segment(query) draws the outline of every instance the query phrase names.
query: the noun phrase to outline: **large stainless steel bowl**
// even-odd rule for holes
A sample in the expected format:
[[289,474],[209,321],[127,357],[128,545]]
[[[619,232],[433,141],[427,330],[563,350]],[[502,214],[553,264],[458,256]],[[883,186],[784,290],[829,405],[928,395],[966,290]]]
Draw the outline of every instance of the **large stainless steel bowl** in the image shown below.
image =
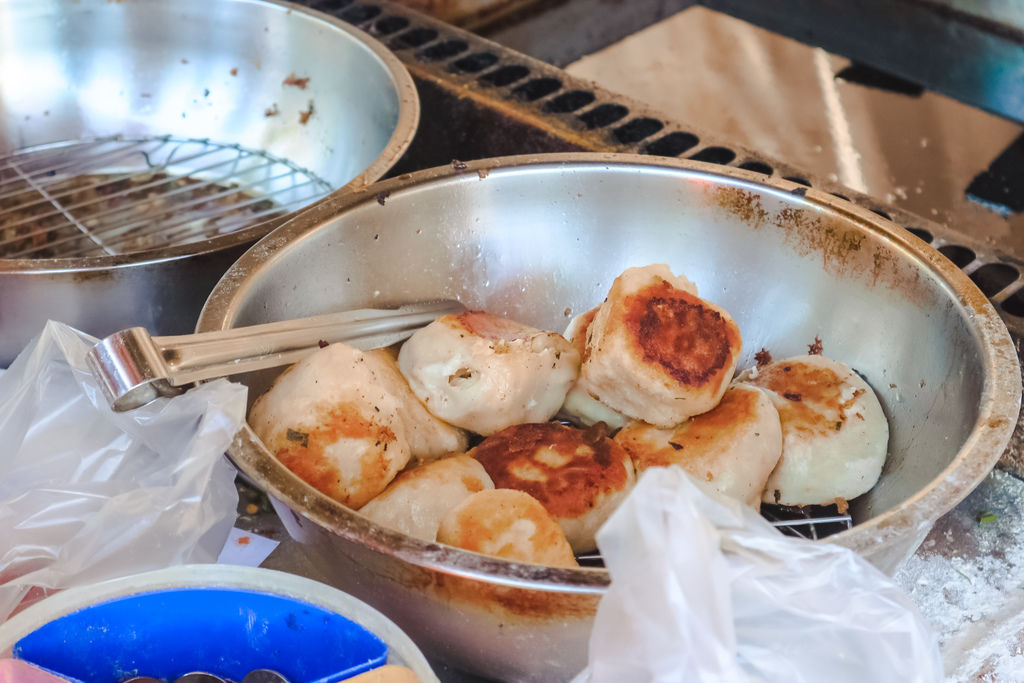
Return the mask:
[[[726,308],[736,320],[744,337],[743,368],[763,346],[777,358],[803,353],[818,336],[827,355],[853,365],[875,388],[891,426],[890,452],[882,477],[873,490],[851,503],[856,527],[830,537],[890,572],[919,544],[934,521],[967,495],[993,466],[1007,444],[1018,413],[1021,390],[1017,357],[1007,330],[985,297],[962,272],[926,244],[894,224],[831,195],[735,169],[651,157],[602,155],[554,155],[505,158],[425,171],[338,196],[281,227],[246,253],[217,285],[201,315],[198,330],[206,331],[368,305],[380,306],[436,297],[457,297],[467,304],[553,330],[563,330],[570,316],[602,301],[613,278],[628,266],[665,262],[694,281],[702,294]],[[584,664],[591,618],[609,575],[598,569],[551,569],[508,562],[419,541],[379,528],[312,489],[280,465],[247,427],[239,433],[229,453],[240,469],[271,494],[285,523],[334,583],[378,607],[402,626],[422,647],[466,669],[505,680],[554,680],[568,678]],[[245,378],[255,395],[267,385],[265,375]]]
[[[199,139],[265,152],[305,170],[335,188],[364,185],[381,177],[408,148],[418,124],[419,108],[415,84],[399,60],[372,37],[340,20],[287,3],[262,0],[197,0],[109,2],[105,0],[10,0],[0,3],[0,160],[14,151],[62,141],[91,140],[104,137]],[[190,332],[212,285],[245,248],[274,227],[265,223],[209,240],[136,254],[84,258],[0,259],[0,367],[4,367],[50,317],[100,336],[137,324],[167,334]],[[316,112],[303,123],[300,114],[312,106]]]

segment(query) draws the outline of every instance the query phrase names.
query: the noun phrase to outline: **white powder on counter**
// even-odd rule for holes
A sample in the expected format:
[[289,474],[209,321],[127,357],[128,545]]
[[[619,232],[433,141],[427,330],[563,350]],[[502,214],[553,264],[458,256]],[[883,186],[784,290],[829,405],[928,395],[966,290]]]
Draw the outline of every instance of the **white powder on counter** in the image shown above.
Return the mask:
[[948,682],[996,683],[1024,681],[1024,509],[1024,483],[1007,473],[995,471],[958,507],[939,520],[917,553],[906,562],[893,579],[910,595],[939,637]]

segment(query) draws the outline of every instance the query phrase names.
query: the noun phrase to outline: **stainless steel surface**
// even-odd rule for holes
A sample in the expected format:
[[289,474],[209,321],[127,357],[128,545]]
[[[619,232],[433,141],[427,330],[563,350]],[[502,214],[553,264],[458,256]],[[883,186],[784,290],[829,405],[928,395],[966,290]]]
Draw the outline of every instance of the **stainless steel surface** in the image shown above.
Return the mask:
[[1004,1],[940,0],[866,0],[854,6],[842,0],[807,2],[800,0],[747,1],[741,0],[707,0],[704,4],[766,28],[897,75],[968,104],[1019,122],[1024,122],[1024,14],[1019,5]]
[[[335,308],[443,296],[548,329],[562,329],[569,315],[600,302],[615,275],[629,265],[663,261],[692,278],[704,294],[730,311],[744,332],[744,366],[762,346],[777,357],[801,353],[818,335],[827,354],[853,365],[875,387],[890,423],[890,454],[879,485],[851,505],[855,528],[831,536],[889,572],[919,544],[935,519],[955,505],[984,477],[1003,451],[1019,411],[1020,367],[1007,330],[985,296],[950,262],[893,223],[829,194],[760,174],[696,163],[637,156],[559,155],[457,164],[379,183],[373,193],[387,193],[385,204],[369,193],[341,194],[292,221],[248,251],[214,291],[199,321],[200,332],[256,323],[288,314],[311,315]],[[595,569],[563,570],[515,564],[418,541],[375,526],[307,486],[280,465],[245,428],[229,452],[242,471],[270,493],[289,532],[305,544],[311,559],[330,581],[370,601],[399,621],[420,645],[455,666],[505,679],[566,678],[582,665],[590,621],[608,574]]]
[[626,2],[595,0],[565,3],[553,0],[535,0],[516,12],[473,27],[484,35],[507,46],[562,67],[689,6],[701,4],[794,39],[891,73],[930,89],[1007,118],[1024,123],[1024,10],[1014,0],[867,0],[854,4],[840,0],[649,0]]
[[[388,50],[359,30],[326,15],[302,11],[298,5],[257,0],[184,0],[180,2],[16,0],[0,4],[0,155],[39,145],[120,135],[130,139],[169,136],[237,145],[288,160],[334,186],[362,186],[381,176],[406,150],[418,124],[418,101],[411,77]],[[0,259],[0,366],[5,366],[50,317],[100,336],[138,324],[162,334],[189,332],[208,290],[241,249],[274,227],[266,223],[192,245],[165,248],[136,257],[105,256],[83,259]]]
[[117,137],[27,148],[0,158],[0,258],[61,258],[133,253],[199,241],[243,229],[300,208],[326,195],[333,187],[306,170],[261,151],[202,140],[178,140],[170,138],[128,139]]
[[198,381],[281,366],[297,362],[321,346],[340,341],[364,350],[389,346],[405,339],[440,316],[462,312],[464,308],[458,301],[433,301],[402,305],[394,309],[358,309],[294,320],[280,321],[224,330],[169,337],[152,337],[143,327],[122,330],[99,341],[86,356],[88,365],[114,411],[134,410],[161,395],[177,395],[184,386]]
[[[910,93],[888,89],[886,82],[847,80],[849,61],[711,10],[697,6],[568,66],[566,72],[638,100],[691,125],[709,129],[728,140],[794,166],[817,187],[825,180],[874,198],[885,213],[895,206],[1011,253],[1024,254],[1024,213],[1000,212],[967,197],[966,189],[1024,131],[1024,126],[972,108],[932,92]],[[724,50],[723,45],[735,45],[740,49]],[[699,62],[701,69],[688,68]]]

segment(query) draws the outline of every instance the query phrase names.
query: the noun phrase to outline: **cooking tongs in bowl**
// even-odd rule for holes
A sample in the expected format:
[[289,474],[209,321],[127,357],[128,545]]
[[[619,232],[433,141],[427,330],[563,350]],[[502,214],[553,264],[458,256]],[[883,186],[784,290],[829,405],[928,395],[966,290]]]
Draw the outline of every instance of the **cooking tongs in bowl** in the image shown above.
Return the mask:
[[126,411],[142,406],[160,396],[173,396],[181,393],[193,382],[263,369],[296,362],[325,343],[344,342],[364,350],[388,346],[409,337],[412,333],[440,316],[462,312],[466,308],[456,300],[443,300],[408,304],[395,309],[359,309],[305,318],[188,335],[152,337],[145,328],[137,327],[117,332],[99,341],[86,357],[89,369],[99,382],[106,397],[115,411]]

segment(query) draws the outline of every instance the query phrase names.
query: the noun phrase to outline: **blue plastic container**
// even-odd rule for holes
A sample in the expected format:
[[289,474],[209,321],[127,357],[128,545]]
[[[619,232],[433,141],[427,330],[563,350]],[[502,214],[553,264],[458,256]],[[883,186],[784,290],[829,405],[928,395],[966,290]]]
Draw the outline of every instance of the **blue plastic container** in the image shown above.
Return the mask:
[[293,683],[334,683],[387,663],[388,647],[380,638],[358,624],[338,614],[291,597],[234,588],[190,587],[139,593],[98,603],[55,619],[18,640],[12,652],[15,656],[81,683],[115,683],[137,675],[172,680],[189,672],[204,671],[237,682],[254,669],[274,669]]

